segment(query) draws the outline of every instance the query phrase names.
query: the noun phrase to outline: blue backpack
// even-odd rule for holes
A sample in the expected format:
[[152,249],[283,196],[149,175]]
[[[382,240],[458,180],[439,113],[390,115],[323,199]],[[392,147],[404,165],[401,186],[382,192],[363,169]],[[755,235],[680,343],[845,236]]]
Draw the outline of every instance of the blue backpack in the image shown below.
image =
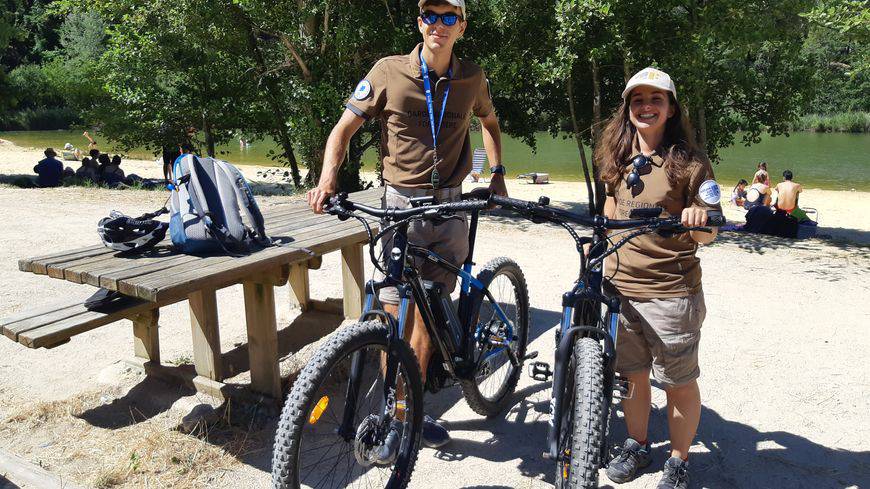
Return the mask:
[[[265,233],[264,220],[248,183],[240,171],[229,163],[221,160],[184,153],[175,160],[171,174],[170,220],[169,231],[173,245],[182,252],[196,254],[222,252],[235,256],[249,252],[258,247],[272,246],[273,242]],[[248,219],[246,224],[242,214]]]

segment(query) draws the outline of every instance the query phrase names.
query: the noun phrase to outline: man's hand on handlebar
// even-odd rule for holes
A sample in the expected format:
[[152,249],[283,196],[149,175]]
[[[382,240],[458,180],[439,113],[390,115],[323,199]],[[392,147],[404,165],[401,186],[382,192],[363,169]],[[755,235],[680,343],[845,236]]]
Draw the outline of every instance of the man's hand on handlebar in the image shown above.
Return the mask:
[[507,196],[508,194],[504,177],[504,175],[498,173],[492,175],[490,180],[489,191],[493,194],[501,196]]
[[320,186],[308,190],[306,197],[307,202],[311,209],[317,214],[322,214],[324,210],[324,205],[331,196],[335,195],[335,190]]

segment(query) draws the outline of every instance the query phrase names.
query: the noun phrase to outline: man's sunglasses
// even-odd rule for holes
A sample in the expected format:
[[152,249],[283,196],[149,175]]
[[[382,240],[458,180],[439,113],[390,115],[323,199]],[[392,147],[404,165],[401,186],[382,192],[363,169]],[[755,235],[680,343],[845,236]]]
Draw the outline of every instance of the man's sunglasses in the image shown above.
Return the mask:
[[452,26],[456,24],[460,18],[460,15],[453,13],[447,13],[439,14],[427,11],[423,11],[425,12],[421,12],[420,16],[424,24],[429,25],[433,25],[438,21],[439,17],[445,26]]
[[630,173],[626,179],[627,187],[628,189],[632,189],[640,183],[640,171],[646,169],[652,162],[651,158],[642,154],[639,154],[631,159],[629,163],[633,167]]

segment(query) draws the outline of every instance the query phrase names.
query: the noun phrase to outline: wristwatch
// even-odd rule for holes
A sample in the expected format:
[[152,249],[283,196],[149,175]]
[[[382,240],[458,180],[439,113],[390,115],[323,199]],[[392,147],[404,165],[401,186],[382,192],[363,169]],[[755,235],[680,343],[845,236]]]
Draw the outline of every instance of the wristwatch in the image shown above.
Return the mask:
[[501,164],[496,165],[489,168],[490,174],[493,175],[497,174],[506,175],[506,170],[505,166]]

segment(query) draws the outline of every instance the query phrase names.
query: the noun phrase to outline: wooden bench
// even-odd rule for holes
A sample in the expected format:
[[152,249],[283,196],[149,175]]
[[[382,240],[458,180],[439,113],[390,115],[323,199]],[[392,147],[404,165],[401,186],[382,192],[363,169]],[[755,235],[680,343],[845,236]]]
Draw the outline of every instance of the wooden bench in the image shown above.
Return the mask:
[[144,323],[156,322],[157,304],[137,299],[125,298],[122,300],[96,311],[85,308],[84,301],[80,300],[69,303],[59,303],[30,310],[0,320],[0,332],[10,339],[30,348],[53,348],[69,342],[71,337],[126,318],[134,321],[134,333],[144,327]]
[[[355,318],[361,314],[364,285],[364,246],[369,239],[357,221],[339,221],[334,216],[313,214],[304,202],[298,201],[263,209],[267,234],[284,243],[242,257],[185,255],[175,252],[164,242],[148,253],[137,255],[120,254],[99,245],[20,260],[19,270],[120,292],[136,302],[129,307],[106,313],[86,311],[82,302],[32,310],[2,321],[3,333],[11,339],[31,348],[58,346],[77,334],[126,318],[134,322],[134,350],[138,363],[148,371],[155,372],[161,368],[157,324],[160,307],[184,300],[189,302],[195,374],[193,385],[199,390],[214,394],[226,376],[221,350],[216,290],[242,283],[247,328],[251,389],[257,393],[281,399],[281,384],[278,366],[277,329],[274,288],[289,283],[291,304],[305,311],[316,309],[337,312],[329,303],[311,299],[308,270],[319,267],[322,254],[341,251],[341,272],[344,293],[342,311],[345,317]],[[382,188],[352,194],[354,200],[371,205],[379,205]]]

